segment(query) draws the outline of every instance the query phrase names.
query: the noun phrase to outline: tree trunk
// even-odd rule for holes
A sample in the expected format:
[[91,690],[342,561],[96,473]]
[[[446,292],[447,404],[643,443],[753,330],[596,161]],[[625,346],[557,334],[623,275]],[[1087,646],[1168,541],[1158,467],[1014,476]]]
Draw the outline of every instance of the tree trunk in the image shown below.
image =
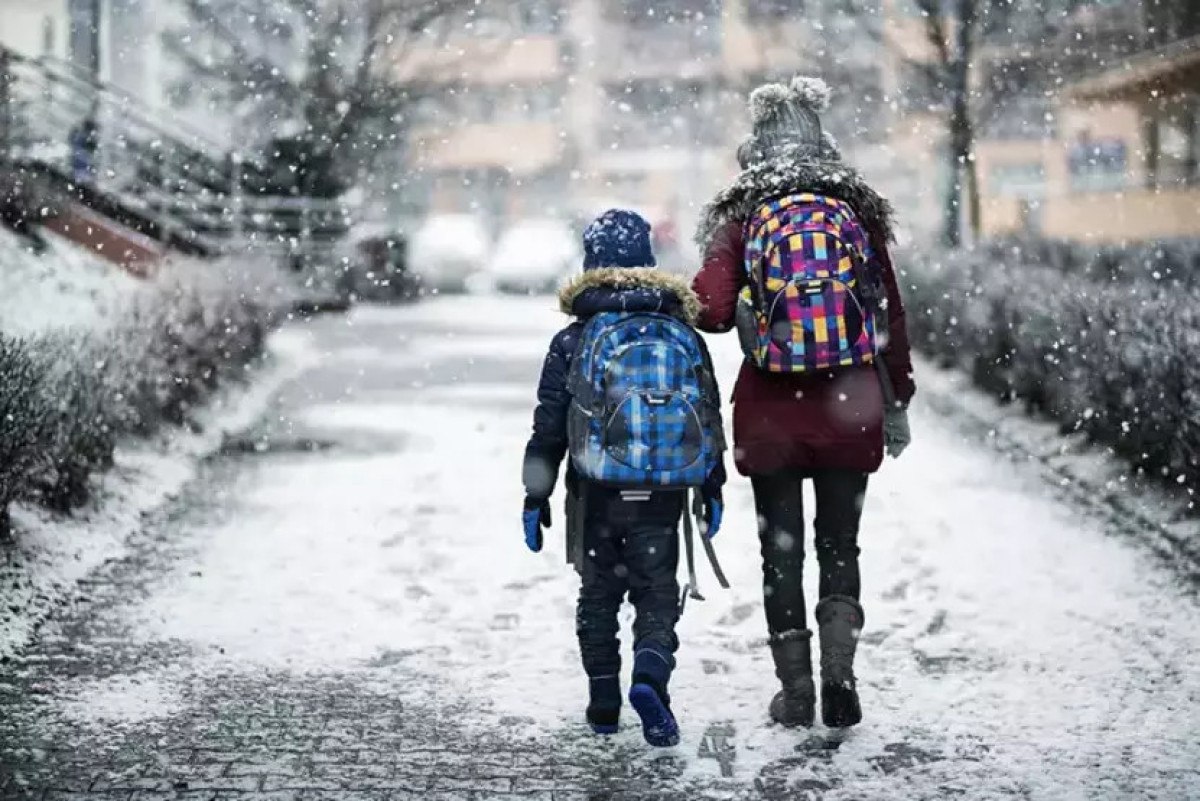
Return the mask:
[[961,243],[960,226],[960,211],[962,194],[961,173],[955,148],[952,143],[947,147],[949,180],[945,200],[943,223],[943,241],[948,247],[955,248],[959,247]]
[[982,216],[978,169],[978,165],[969,151],[966,164],[967,182],[967,192],[968,220],[972,243],[978,242],[982,234]]
[[13,81],[10,76],[11,62],[9,52],[0,44],[0,158],[8,158],[14,135],[13,131],[15,127],[14,121],[13,104],[11,97],[10,85]]
[[953,50],[954,56],[948,67],[952,95],[950,125],[951,154],[955,179],[951,196],[947,203],[946,236],[947,242],[957,246],[962,244],[961,227],[961,209],[964,184],[967,197],[969,227],[973,241],[978,241],[981,225],[981,215],[977,167],[972,158],[974,131],[970,105],[971,69],[975,46],[976,25],[979,15],[979,0],[957,0],[957,31]]
[[973,165],[969,160],[971,145],[971,126],[966,90],[966,62],[959,61],[950,65],[949,75],[952,95],[948,126],[948,157],[951,180],[946,200],[943,237],[947,246],[956,247],[962,245],[962,212],[964,189],[967,193],[969,203],[977,202]]

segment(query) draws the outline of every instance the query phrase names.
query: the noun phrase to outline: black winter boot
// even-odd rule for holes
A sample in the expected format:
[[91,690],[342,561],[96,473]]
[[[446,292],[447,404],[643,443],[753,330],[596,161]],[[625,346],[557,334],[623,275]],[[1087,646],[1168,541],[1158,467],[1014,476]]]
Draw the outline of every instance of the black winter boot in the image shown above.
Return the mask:
[[589,702],[586,712],[587,721],[595,734],[606,734],[617,734],[622,701],[619,676],[613,675],[589,679]]
[[848,596],[834,595],[821,599],[815,611],[821,648],[821,697],[822,719],[826,726],[837,728],[852,726],[860,722],[862,715],[853,668],[857,642],[863,626],[864,618],[862,608],[856,600]]
[[769,712],[771,719],[785,727],[811,727],[814,723],[816,694],[813,680],[811,654],[811,630],[797,629],[773,636],[770,642],[777,677],[783,687],[770,702]]

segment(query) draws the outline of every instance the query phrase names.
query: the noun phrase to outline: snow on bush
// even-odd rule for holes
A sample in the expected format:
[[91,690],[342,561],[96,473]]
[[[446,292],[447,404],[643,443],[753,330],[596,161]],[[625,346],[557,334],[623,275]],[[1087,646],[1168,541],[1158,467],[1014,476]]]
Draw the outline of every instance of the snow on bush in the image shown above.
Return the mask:
[[1030,411],[1057,419],[1065,433],[1079,431],[1108,446],[1147,474],[1192,488],[1200,485],[1200,279],[1200,242],[1165,243],[1124,247],[1089,248],[1068,244],[1006,242],[933,257],[912,254],[909,319],[914,345],[946,363],[969,370],[976,384],[1004,400],[1023,402]]
[[111,466],[117,439],[132,435],[148,436],[166,425],[190,425],[192,410],[225,382],[238,380],[246,366],[262,351],[271,311],[288,300],[280,286],[256,280],[256,271],[245,272],[229,264],[172,264],[167,271],[171,276],[129,294],[130,309],[104,325],[83,329],[54,329],[33,333],[0,333],[0,508],[6,528],[8,504],[20,500],[37,502],[55,511],[67,511],[88,501],[91,475]]
[[0,225],[0,329],[8,333],[31,333],[57,327],[82,327],[90,330],[111,324],[128,305],[128,298],[145,290],[145,283],[131,275],[113,268],[112,264],[49,231],[40,231],[39,236],[46,248],[38,252],[30,242]]

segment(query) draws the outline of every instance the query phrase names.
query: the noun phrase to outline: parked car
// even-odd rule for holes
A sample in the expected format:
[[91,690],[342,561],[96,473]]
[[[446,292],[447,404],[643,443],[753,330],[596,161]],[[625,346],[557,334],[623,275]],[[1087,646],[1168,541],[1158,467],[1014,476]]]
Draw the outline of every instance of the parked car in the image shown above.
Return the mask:
[[499,239],[494,255],[488,260],[487,271],[495,287],[500,291],[524,293],[553,291],[563,278],[579,267],[582,257],[578,238],[566,223],[552,218],[534,218],[518,222],[504,232]]
[[444,291],[465,291],[471,276],[482,269],[488,252],[488,238],[483,225],[476,217],[465,213],[429,216],[412,237],[409,258],[410,269],[425,290]]

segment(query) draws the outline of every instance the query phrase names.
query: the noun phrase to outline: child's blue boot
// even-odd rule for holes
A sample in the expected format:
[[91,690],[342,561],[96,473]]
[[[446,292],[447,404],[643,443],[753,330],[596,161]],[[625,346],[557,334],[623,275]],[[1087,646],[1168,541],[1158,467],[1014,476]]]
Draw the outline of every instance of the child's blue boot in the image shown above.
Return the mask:
[[630,702],[641,719],[644,738],[648,744],[658,747],[676,746],[680,740],[679,728],[670,707],[670,699],[667,689],[675,658],[665,649],[653,643],[636,648],[633,672],[633,682],[629,695]]
[[587,720],[593,732],[602,735],[609,735],[617,733],[622,700],[619,677],[615,675],[589,678],[589,702],[586,712]]

